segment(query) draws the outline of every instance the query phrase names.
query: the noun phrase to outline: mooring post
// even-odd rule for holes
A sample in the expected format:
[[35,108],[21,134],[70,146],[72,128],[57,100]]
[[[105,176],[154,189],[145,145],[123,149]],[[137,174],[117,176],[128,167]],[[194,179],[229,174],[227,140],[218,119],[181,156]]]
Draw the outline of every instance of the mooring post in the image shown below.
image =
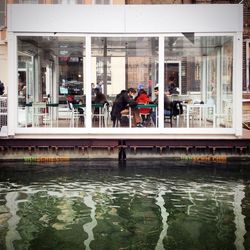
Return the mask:
[[125,161],[126,159],[126,144],[125,140],[119,140],[119,153],[118,157],[119,161]]

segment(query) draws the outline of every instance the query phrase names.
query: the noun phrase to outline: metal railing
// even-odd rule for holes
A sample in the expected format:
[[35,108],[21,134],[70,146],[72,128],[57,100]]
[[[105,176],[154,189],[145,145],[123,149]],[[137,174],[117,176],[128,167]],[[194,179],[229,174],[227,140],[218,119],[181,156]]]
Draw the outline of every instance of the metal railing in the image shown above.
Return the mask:
[[7,126],[7,97],[0,97],[0,130],[3,126]]

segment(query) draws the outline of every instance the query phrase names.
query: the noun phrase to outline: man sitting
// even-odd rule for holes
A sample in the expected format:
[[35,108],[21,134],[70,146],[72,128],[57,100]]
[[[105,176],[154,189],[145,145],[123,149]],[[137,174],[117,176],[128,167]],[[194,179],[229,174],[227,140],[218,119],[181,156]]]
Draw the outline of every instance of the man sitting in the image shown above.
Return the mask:
[[143,127],[142,123],[141,125],[141,120],[138,108],[136,108],[137,103],[134,101],[134,97],[136,93],[135,89],[131,88],[127,89],[129,90],[125,90],[121,91],[121,93],[117,95],[116,99],[113,104],[113,107],[111,113],[111,120],[113,121],[113,125],[114,127],[117,120],[121,121],[121,118],[124,116],[128,116],[129,114],[129,108],[131,108],[131,114],[133,117],[133,126],[139,127]]
[[[169,98],[168,97],[169,92],[168,94],[168,92],[164,94],[164,116],[170,116],[172,115],[171,106],[171,102]],[[154,103],[158,105],[158,98],[159,92],[158,83],[154,88],[154,92],[156,97],[154,101]],[[151,113],[151,116],[154,123],[156,126],[156,119],[157,119],[156,115],[156,111],[155,111]]]

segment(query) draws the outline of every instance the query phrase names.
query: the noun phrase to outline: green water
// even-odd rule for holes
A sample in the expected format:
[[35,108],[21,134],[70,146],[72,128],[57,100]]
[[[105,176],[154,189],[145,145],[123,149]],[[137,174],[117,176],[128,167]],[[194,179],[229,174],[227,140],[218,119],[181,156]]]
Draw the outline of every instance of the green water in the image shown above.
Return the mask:
[[103,162],[43,164],[27,164],[1,163],[0,170],[0,249],[35,249],[65,249],[69,250],[82,249],[102,250],[135,249],[181,249],[185,250],[220,249],[250,249],[250,181],[247,165],[242,167],[236,163],[231,165],[191,164],[184,163],[144,161],[140,162],[128,162],[126,166],[120,168],[116,162]]

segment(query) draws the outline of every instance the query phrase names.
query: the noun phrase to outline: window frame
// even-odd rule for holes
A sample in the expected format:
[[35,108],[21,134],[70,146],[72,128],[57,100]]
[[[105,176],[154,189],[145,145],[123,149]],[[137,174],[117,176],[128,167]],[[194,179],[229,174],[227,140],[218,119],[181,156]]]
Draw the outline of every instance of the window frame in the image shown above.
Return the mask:
[[[49,137],[52,135],[62,135],[64,136],[69,135],[70,137],[79,136],[79,134],[84,137],[99,136],[118,138],[128,138],[128,136],[135,136],[139,138],[153,138],[165,136],[172,136],[185,135],[189,137],[195,134],[209,135],[222,135],[220,134],[226,135],[235,134],[236,129],[235,124],[235,112],[238,112],[235,108],[237,104],[235,95],[233,95],[234,114],[233,115],[234,122],[232,128],[167,128],[169,127],[164,128],[164,122],[163,117],[160,116],[159,121],[159,128],[96,128],[91,127],[91,115],[91,37],[159,37],[159,70],[158,68],[159,89],[161,93],[159,105],[159,112],[163,112],[163,94],[162,90],[164,89],[164,38],[170,36],[174,36],[176,35],[171,33],[163,34],[154,34],[150,33],[140,34],[98,34],[54,33],[21,33],[17,32],[9,34],[10,41],[9,45],[11,49],[9,52],[10,57],[9,64],[10,68],[17,72],[17,36],[75,36],[85,38],[85,57],[86,63],[84,67],[84,83],[86,87],[86,104],[87,108],[86,112],[87,120],[85,127],[81,128],[41,128],[21,128],[17,127],[17,99],[12,100],[10,107],[14,108],[14,126],[9,129],[15,134],[30,134],[28,135],[42,134]],[[225,35],[234,37],[233,53],[236,53],[235,49],[236,45],[235,43],[238,39],[238,33],[233,33],[196,33],[197,36],[221,36]],[[10,81],[14,83],[15,86],[10,87],[17,94],[17,74],[14,76],[10,76]],[[235,75],[237,69],[235,64],[237,60],[234,60],[233,71],[233,75]],[[236,88],[235,76],[233,79],[233,94]],[[177,35],[181,35],[179,32]]]

